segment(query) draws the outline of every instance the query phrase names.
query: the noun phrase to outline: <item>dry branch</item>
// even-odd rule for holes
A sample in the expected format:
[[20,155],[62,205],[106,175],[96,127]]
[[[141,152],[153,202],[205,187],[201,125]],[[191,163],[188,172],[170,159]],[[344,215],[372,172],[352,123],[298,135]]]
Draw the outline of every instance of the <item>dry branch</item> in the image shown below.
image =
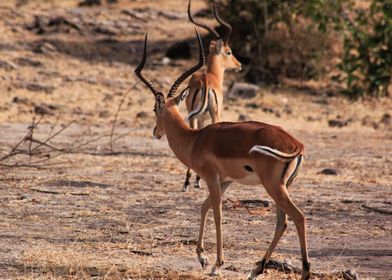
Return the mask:
[[[81,148],[109,135],[100,136],[84,141],[79,140],[67,147],[57,147],[50,142],[61,134],[73,124],[76,122],[74,120],[56,130],[59,122],[60,116],[58,116],[55,123],[51,128],[48,134],[44,140],[37,139],[35,136],[35,130],[41,122],[44,116],[33,116],[31,124],[28,128],[24,137],[11,148],[9,152],[0,158],[0,166],[7,167],[18,167],[41,168],[47,168],[61,163],[49,162],[59,156],[66,153],[72,153],[76,152]],[[28,156],[27,160],[24,158],[18,159],[13,162],[9,162],[17,156]],[[25,143],[25,148],[20,147]]]
[[117,110],[115,114],[115,118],[114,118],[111,130],[110,137],[110,142],[109,140],[111,151],[114,151],[113,142],[114,142],[113,139],[114,132],[118,117],[119,113],[124,102],[126,98],[131,91],[136,88],[136,86],[141,82],[139,81],[138,81],[130,88],[122,98],[117,108]]
[[[292,265],[286,262],[282,262],[277,260],[271,260],[266,264],[265,268],[268,269],[273,269],[286,273],[286,274],[291,273],[300,274],[302,273],[302,269]],[[341,278],[345,280],[358,280],[359,278],[358,274],[354,271],[350,270],[343,270],[339,271],[335,271],[330,273],[312,272],[311,274],[314,276],[321,277],[328,276],[337,277]]]

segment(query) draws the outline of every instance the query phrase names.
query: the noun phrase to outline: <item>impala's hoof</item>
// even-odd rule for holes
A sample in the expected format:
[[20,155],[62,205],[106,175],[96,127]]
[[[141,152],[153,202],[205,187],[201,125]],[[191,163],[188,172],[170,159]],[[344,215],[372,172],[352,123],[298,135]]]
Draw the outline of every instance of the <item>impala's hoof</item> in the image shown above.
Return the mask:
[[214,276],[216,277],[221,275],[220,268],[216,266],[214,266],[211,271],[211,274],[209,275]]
[[310,263],[308,261],[304,261],[303,263],[303,267],[301,280],[309,280],[310,278]]
[[308,271],[303,271],[302,275],[301,280],[309,280],[310,278],[310,272]]
[[184,184],[182,190],[183,192],[187,192],[189,187],[189,184]]
[[253,269],[251,272],[250,271],[247,277],[247,280],[255,280],[257,278],[257,274],[256,276]]
[[194,188],[199,188],[200,189],[201,188],[201,184],[200,181],[195,181],[194,186]]
[[258,277],[257,276],[263,273],[265,265],[265,261],[264,259],[257,263],[256,262],[256,267],[249,273],[247,279],[250,280],[254,280]]
[[206,269],[208,265],[208,261],[207,257],[203,256],[205,255],[202,255],[198,256],[198,259],[201,265],[203,270],[205,270]]

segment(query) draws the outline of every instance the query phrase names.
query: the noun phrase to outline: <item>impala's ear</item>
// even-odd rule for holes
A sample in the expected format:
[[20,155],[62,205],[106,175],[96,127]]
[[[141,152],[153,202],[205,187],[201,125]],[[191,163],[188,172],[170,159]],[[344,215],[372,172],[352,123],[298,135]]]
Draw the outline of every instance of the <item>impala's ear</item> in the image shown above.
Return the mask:
[[188,87],[182,91],[179,95],[174,98],[176,99],[174,99],[176,104],[178,105],[188,96],[189,92],[189,87]]
[[212,53],[219,54],[221,51],[223,44],[223,43],[222,39],[216,39],[218,40],[213,40],[211,41],[209,50],[211,54]]

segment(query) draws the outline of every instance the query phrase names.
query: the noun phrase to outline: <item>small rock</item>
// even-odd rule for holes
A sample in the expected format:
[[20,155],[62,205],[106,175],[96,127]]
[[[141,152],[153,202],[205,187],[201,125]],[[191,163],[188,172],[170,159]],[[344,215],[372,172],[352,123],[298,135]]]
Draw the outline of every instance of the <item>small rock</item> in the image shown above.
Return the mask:
[[44,104],[39,104],[41,105],[37,105],[34,107],[34,111],[36,114],[45,115],[54,115],[54,110],[59,109],[56,106]]
[[337,127],[341,128],[348,125],[348,121],[346,120],[337,119],[333,119],[328,121],[328,125],[331,127]]
[[384,113],[380,121],[380,123],[384,124],[385,125],[390,126],[392,123],[392,118],[390,114],[388,113]]
[[104,111],[99,112],[99,117],[102,118],[108,118],[110,115],[110,113],[106,110]]
[[18,85],[20,88],[24,88],[30,91],[38,92],[42,91],[46,93],[47,94],[52,94],[55,89],[53,86],[48,85],[44,85],[36,83],[20,83],[22,84]]
[[81,7],[88,6],[95,6],[93,5],[97,6],[101,5],[101,0],[81,0],[78,5]]
[[21,194],[19,197],[20,200],[25,200],[29,198],[28,194]]
[[27,98],[15,96],[12,101],[14,103],[19,104],[30,105],[31,103]]
[[47,42],[44,42],[44,43],[37,45],[33,50],[34,52],[46,54],[52,53],[57,51],[56,47],[51,44]]
[[249,116],[245,114],[240,114],[238,117],[238,121],[246,121],[250,120]]
[[260,107],[259,105],[253,102],[245,104],[245,106],[246,108],[257,109]]
[[121,32],[116,28],[111,26],[105,25],[101,25],[103,26],[98,26],[95,28],[95,32],[107,35],[117,35]]
[[16,58],[16,63],[21,66],[40,67],[42,67],[43,64],[41,62],[27,58],[18,58],[17,60]]
[[259,87],[257,85],[246,83],[240,83],[238,82],[234,84],[228,94],[228,97],[234,97],[248,99],[255,97],[259,91]]
[[0,68],[4,69],[8,71],[17,69],[17,66],[13,63],[8,61],[2,60],[0,60]]
[[162,65],[166,65],[165,66],[169,65],[171,61],[170,58],[166,57],[165,56],[162,60]]
[[286,105],[283,110],[283,112],[290,115],[293,114],[293,111],[291,107],[287,105]]
[[329,175],[334,175],[334,176],[338,175],[338,171],[336,169],[330,168],[326,168],[324,169],[319,172],[318,173],[318,174]]
[[238,271],[238,270],[234,265],[230,265],[225,268],[225,269],[229,271],[239,272]]
[[140,111],[142,112],[138,112],[136,116],[136,118],[144,118],[148,117],[148,114],[144,111]]
[[371,116],[367,115],[362,118],[362,122],[361,122],[363,126],[371,126],[373,122]]
[[312,122],[319,120],[318,119],[312,116],[307,116],[306,119],[307,121]]

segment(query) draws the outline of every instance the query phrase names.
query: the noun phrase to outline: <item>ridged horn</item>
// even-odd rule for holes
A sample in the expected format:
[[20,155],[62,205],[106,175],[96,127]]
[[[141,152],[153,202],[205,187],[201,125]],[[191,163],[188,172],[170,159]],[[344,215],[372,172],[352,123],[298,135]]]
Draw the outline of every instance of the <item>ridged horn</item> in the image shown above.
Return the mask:
[[220,36],[218,32],[217,32],[212,28],[205,24],[197,22],[193,19],[191,12],[191,1],[193,0],[189,0],[188,9],[188,16],[190,21],[194,24],[202,28],[203,28],[208,31],[216,37],[215,39],[221,38],[220,37]]
[[228,43],[231,37],[232,32],[232,28],[231,25],[222,20],[219,16],[216,7],[215,2],[216,1],[212,0],[213,6],[213,12],[216,19],[224,28],[225,30],[225,32],[223,40],[226,43]]
[[135,70],[135,73],[141,81],[143,81],[146,86],[151,90],[154,95],[154,96],[158,94],[159,92],[160,91],[156,90],[152,83],[143,76],[142,73],[141,73],[146,61],[147,53],[147,42],[148,34],[147,32],[145,36],[144,47],[143,56],[141,61]]
[[191,75],[198,70],[204,65],[205,61],[205,57],[201,38],[196,28],[195,29],[199,46],[199,63],[183,73],[173,84],[167,96],[169,98],[174,96],[174,94],[183,81],[189,77]]

